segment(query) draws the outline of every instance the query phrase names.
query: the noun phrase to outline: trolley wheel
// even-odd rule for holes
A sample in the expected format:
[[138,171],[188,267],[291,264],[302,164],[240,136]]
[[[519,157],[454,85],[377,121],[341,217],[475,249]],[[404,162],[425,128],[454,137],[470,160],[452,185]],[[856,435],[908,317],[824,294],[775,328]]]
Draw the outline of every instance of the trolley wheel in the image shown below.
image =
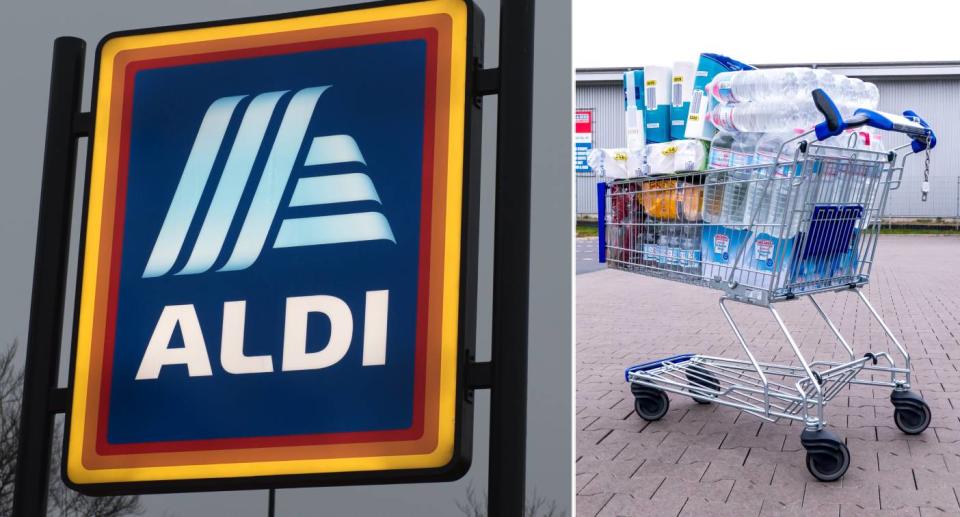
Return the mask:
[[654,388],[634,386],[633,393],[635,397],[635,411],[641,418],[647,421],[656,421],[662,418],[667,412],[669,408],[669,399],[666,393],[662,390]]
[[838,442],[835,449],[828,451],[807,452],[806,459],[806,465],[810,473],[817,479],[821,481],[834,481],[842,477],[848,469],[850,461],[849,451],[846,445],[842,442]]
[[801,434],[800,440],[802,445],[806,450],[806,465],[810,473],[817,479],[821,481],[834,481],[841,478],[848,469],[850,461],[849,450],[841,438],[826,428],[805,428]]
[[929,425],[932,418],[932,414],[928,404],[918,395],[909,391],[894,391],[891,396],[891,400],[895,407],[894,416],[895,423],[900,430],[906,434],[913,435],[922,433]]
[[[697,365],[693,365],[686,369],[686,379],[693,385],[699,386],[708,390],[719,391],[720,384],[716,377],[712,375],[705,369]],[[687,389],[691,394],[691,398],[699,404],[710,404],[716,396],[708,391],[704,391],[693,388]]]

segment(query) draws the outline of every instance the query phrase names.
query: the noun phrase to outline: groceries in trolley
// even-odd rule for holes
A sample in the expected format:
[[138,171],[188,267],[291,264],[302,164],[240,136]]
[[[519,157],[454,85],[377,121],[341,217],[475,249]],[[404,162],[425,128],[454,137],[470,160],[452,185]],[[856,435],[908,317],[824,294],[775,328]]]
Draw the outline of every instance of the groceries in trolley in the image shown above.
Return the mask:
[[628,70],[623,76],[626,148],[631,152],[643,154],[646,142],[644,116],[643,71]]
[[[634,196],[628,229],[624,229],[617,246],[638,265],[695,277],[705,281],[750,284],[766,283],[764,287],[781,288],[795,282],[814,282],[835,277],[840,272],[854,273],[851,258],[859,236],[859,227],[866,227],[876,212],[869,210],[878,194],[885,153],[880,125],[855,124],[822,136],[815,156],[801,156],[801,144],[817,141],[810,129],[822,121],[825,107],[816,105],[810,91],[834,92],[838,101],[824,97],[839,118],[873,109],[879,101],[876,86],[820,69],[798,67],[758,70],[721,55],[700,55],[685,134],[689,137],[695,110],[708,114],[703,124],[713,129],[698,132],[701,137],[657,142],[664,135],[651,132],[651,113],[657,109],[663,94],[656,90],[665,75],[663,66],[625,73],[624,84],[628,123],[644,127],[643,137],[637,139],[637,128],[628,129],[628,139],[635,148],[612,155],[631,158],[633,166],[619,168],[605,178],[640,178],[639,187],[618,194]],[[853,165],[845,161],[851,151],[867,150],[875,162]],[[676,84],[682,84],[688,74],[683,63],[677,63]],[[702,110],[697,95],[705,95],[714,107]],[[809,241],[833,239],[844,245]],[[670,92],[682,99],[682,87]],[[644,181],[648,176],[665,179]],[[648,144],[636,147],[641,138]]]
[[608,181],[618,179],[635,178],[642,175],[641,171],[643,166],[643,152],[632,151],[625,148],[616,148],[612,149],[602,148],[593,148],[587,156],[587,163],[596,174],[601,181]]
[[693,96],[693,92],[696,73],[696,68],[693,62],[674,62],[672,69],[672,79],[670,91],[670,139],[675,140],[685,139],[686,124]]
[[754,67],[719,54],[703,53],[699,57],[696,69],[693,89],[684,132],[684,138],[695,138],[710,141],[716,132],[715,127],[706,119],[710,110],[712,97],[707,92],[707,85],[719,74],[723,72],[754,69]]
[[795,128],[811,128],[823,119],[809,94],[816,89],[823,89],[835,103],[842,116],[849,118],[859,108],[875,110],[879,102],[879,92],[876,86],[855,78],[849,78],[823,69],[803,68],[779,68],[719,73],[707,87],[709,93],[716,102],[710,109],[708,120],[717,128],[729,131],[752,132],[766,132],[791,130]]
[[853,104],[875,109],[879,101],[879,91],[876,86],[856,78],[849,78],[824,69],[796,67],[768,69],[726,72],[717,74],[707,87],[709,93],[722,103],[738,103],[772,101],[787,99],[812,103],[809,93],[821,87],[839,106]]
[[674,273],[699,278],[701,274],[701,223],[703,199],[702,186],[676,179],[634,181],[612,182],[609,187],[610,223],[606,225],[608,230],[605,236],[607,258],[627,269],[639,266],[656,269],[665,273]]
[[691,140],[678,140],[656,144],[648,144],[645,149],[646,164],[645,175],[654,176],[665,175],[683,171],[698,171],[706,169],[708,155],[707,151],[709,144],[699,140],[689,139]]
[[644,117],[645,127],[645,136],[647,143],[662,143],[670,140],[670,103],[671,69],[663,66],[645,66],[643,72],[643,98]]

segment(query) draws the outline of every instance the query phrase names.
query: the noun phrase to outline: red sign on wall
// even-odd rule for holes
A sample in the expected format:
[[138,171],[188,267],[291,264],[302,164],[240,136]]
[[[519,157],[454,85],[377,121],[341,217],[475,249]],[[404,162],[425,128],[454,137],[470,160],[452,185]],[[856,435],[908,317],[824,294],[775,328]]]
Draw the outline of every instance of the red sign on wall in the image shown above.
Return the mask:
[[577,110],[575,116],[575,133],[592,133],[592,112],[588,110]]

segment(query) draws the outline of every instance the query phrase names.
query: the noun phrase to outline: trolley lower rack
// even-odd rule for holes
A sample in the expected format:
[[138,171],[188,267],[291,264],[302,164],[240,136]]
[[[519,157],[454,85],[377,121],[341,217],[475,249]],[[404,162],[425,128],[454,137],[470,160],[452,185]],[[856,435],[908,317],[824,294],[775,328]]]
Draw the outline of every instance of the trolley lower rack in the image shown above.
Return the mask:
[[743,340],[741,333],[721,300],[721,306],[750,360],[744,360],[693,354],[678,355],[629,367],[624,372],[635,399],[634,407],[638,416],[647,421],[660,420],[670,408],[667,392],[690,397],[699,404],[715,403],[736,408],[769,422],[775,422],[785,418],[802,422],[801,442],[807,451],[806,465],[812,475],[822,481],[833,481],[842,477],[849,466],[850,454],[843,440],[825,428],[823,407],[848,385],[855,384],[892,388],[891,397],[895,425],[906,434],[919,434],[929,426],[932,416],[930,408],[919,395],[909,390],[910,368],[908,355],[860,291],[856,291],[902,354],[905,366],[898,367],[894,358],[887,352],[868,352],[859,358],[813,298],[809,297],[825,321],[848,353],[847,361],[822,361],[806,362],[775,309],[769,306],[798,357],[800,365],[757,362]]

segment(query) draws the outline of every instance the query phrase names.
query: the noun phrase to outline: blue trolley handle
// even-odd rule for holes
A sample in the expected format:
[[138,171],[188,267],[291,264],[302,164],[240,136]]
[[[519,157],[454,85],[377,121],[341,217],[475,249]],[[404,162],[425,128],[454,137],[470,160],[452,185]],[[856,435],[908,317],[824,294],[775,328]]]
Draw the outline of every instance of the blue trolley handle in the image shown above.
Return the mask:
[[902,116],[861,108],[856,110],[851,118],[844,120],[836,106],[827,94],[821,89],[816,89],[812,93],[815,106],[824,115],[825,121],[815,126],[816,139],[821,141],[827,138],[841,134],[845,129],[866,125],[887,131],[902,132],[911,138],[911,148],[914,153],[926,152],[921,189],[922,201],[926,202],[929,189],[929,153],[937,144],[936,134],[926,121],[911,110],[904,111]]
[[936,135],[928,123],[911,110],[904,111],[902,116],[863,108],[857,109],[852,117],[844,121],[833,100],[821,89],[815,89],[812,93],[815,106],[824,116],[825,120],[815,126],[816,139],[821,141],[827,138],[841,134],[845,129],[858,127],[866,125],[887,131],[901,132],[907,135],[912,139],[911,148],[916,153],[934,148],[937,142]]

